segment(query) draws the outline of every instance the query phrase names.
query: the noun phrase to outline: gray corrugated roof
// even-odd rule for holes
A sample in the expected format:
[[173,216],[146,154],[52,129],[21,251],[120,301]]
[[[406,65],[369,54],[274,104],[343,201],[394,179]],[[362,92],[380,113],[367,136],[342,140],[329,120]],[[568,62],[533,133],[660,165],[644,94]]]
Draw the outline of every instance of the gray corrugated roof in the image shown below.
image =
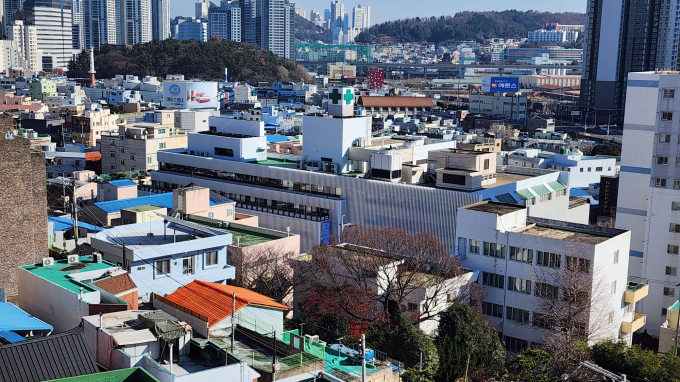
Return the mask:
[[93,374],[98,372],[95,362],[85,342],[82,331],[78,330],[8,345],[0,346],[0,382],[37,382]]

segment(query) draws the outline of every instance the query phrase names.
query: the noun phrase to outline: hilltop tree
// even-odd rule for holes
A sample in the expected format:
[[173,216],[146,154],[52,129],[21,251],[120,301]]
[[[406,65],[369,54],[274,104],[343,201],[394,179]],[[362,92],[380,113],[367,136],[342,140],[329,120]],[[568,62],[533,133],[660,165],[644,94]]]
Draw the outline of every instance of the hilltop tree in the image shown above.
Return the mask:
[[74,58],[70,61],[67,68],[68,70],[68,76],[71,78],[89,78],[90,60],[90,56],[89,51],[83,50]]

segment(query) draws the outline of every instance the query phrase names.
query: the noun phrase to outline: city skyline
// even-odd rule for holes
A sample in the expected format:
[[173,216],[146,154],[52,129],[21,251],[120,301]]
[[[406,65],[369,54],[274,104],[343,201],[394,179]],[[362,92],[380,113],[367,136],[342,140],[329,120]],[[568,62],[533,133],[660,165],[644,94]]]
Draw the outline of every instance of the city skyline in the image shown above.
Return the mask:
[[[516,9],[521,10],[532,10],[556,12],[574,12],[585,13],[587,0],[578,0],[554,4],[536,0],[520,0],[512,2],[512,6],[502,0],[485,0],[476,2],[473,6],[467,5],[451,6],[449,1],[437,0],[419,5],[419,15],[412,12],[405,0],[367,0],[351,2],[344,1],[345,6],[353,7],[360,3],[369,6],[373,9],[371,20],[373,25],[387,21],[419,16],[424,17],[445,15],[452,16],[457,12],[464,11],[484,11]],[[193,16],[195,12],[194,1],[171,0],[171,16]],[[296,7],[305,9],[308,14],[313,9],[323,14],[323,10],[330,8],[331,0],[299,0],[295,2]],[[395,7],[395,3],[401,5]]]

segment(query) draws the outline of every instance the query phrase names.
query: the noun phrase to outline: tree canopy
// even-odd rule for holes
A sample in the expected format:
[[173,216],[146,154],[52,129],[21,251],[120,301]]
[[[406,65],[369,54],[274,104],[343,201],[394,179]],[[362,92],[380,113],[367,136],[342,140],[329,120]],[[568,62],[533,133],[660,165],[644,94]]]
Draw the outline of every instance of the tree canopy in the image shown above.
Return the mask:
[[[192,40],[186,41],[168,39],[163,41],[155,40],[148,43],[135,45],[130,48],[126,47],[119,50],[109,45],[103,46],[95,55],[95,67],[98,78],[111,78],[118,74],[130,74],[140,76],[153,76],[164,77],[168,74],[183,74],[188,78],[199,78],[205,80],[224,80],[224,69],[228,68],[230,81],[260,82],[310,80],[308,73],[303,67],[290,60],[282,58],[253,44],[214,39],[206,42]],[[89,62],[85,63],[90,55],[82,51],[69,65],[69,78],[88,78]]]
[[443,382],[454,381],[460,378],[464,377],[468,356],[470,357],[469,374],[478,371],[483,371],[489,379],[497,377],[503,372],[505,359],[505,351],[496,331],[488,322],[468,305],[461,302],[454,302],[441,316],[435,342],[439,353],[440,363],[435,380]]
[[595,363],[604,368],[613,372],[656,382],[676,382],[680,381],[680,357],[674,355],[674,350],[665,354],[656,353],[650,350],[644,350],[638,345],[634,345],[630,348],[623,342],[616,342],[609,340],[595,344],[592,348],[592,356]]
[[507,10],[499,12],[460,12],[453,16],[445,16],[425,18],[414,18],[387,22],[373,26],[367,31],[361,33],[357,38],[357,43],[367,43],[383,41],[406,42],[420,42],[427,41],[434,42],[456,40],[483,40],[489,38],[526,38],[529,31],[543,28],[548,23],[573,24],[586,24],[586,15],[579,13],[525,12],[514,10]]
[[330,30],[325,28],[320,27],[308,20],[296,14],[295,19],[295,39],[302,41],[313,43],[320,41],[327,44],[332,44],[332,35]]

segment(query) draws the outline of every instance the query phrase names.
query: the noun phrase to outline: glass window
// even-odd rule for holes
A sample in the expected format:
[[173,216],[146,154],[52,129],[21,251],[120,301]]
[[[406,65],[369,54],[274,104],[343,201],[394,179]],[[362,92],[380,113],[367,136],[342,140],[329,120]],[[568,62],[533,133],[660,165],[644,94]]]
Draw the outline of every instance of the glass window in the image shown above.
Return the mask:
[[557,323],[557,319],[548,315],[534,312],[533,319],[533,326],[544,329],[550,329],[548,330],[554,329]]
[[524,248],[516,247],[510,247],[510,259],[512,260],[524,262],[529,263],[533,263],[533,250]]
[[483,272],[482,277],[483,275],[483,285],[501,289],[505,289],[504,282],[504,276],[502,275],[494,274],[496,273]]
[[619,250],[618,250],[614,252],[614,259],[613,264],[616,265],[619,263]]
[[668,163],[668,157],[664,156],[658,156],[657,159],[657,164],[662,165],[667,165]]
[[160,142],[158,146],[160,150],[161,149],[165,149],[166,147],[166,142]]
[[520,323],[529,323],[529,311],[517,308],[507,307],[506,310],[506,319],[512,321]]
[[670,227],[669,231],[672,232],[680,233],[680,224],[672,223],[670,223]]
[[611,285],[611,293],[612,295],[616,294],[617,286],[617,282],[618,281],[614,280]]
[[663,92],[663,98],[674,98],[675,93],[675,89],[664,89]]
[[542,251],[538,251],[537,265],[555,268],[559,268],[561,265],[561,255],[555,253],[551,253]]
[[676,256],[679,252],[679,248],[680,249],[677,245],[668,245],[667,249],[667,253],[670,254],[676,254]]
[[182,262],[183,266],[183,275],[190,275],[195,273],[194,264],[194,256],[190,256],[188,257],[184,257]]
[[576,271],[586,273],[590,272],[590,261],[591,260],[577,257],[566,256],[566,266],[568,270]]
[[156,275],[158,276],[162,275],[166,275],[170,273],[170,261],[171,260],[168,259],[164,260],[160,260],[155,262]]
[[674,211],[679,211],[680,209],[680,202],[677,202],[676,201],[672,202],[671,210],[672,209]]
[[668,276],[677,276],[677,267],[673,267],[667,266],[665,268],[665,274]]
[[666,187],[666,179],[664,178],[656,178],[655,181],[655,186],[658,187]]
[[205,266],[213,266],[218,264],[218,252],[216,251],[205,252]]
[[671,138],[671,135],[667,134],[659,134],[659,143],[669,143]]
[[470,241],[469,252],[473,254],[479,254],[480,252],[480,241],[471,239]]
[[531,294],[531,282],[532,281],[514,277],[508,277],[508,290],[527,294]]
[[505,336],[504,338],[505,346],[506,350],[511,352],[518,353],[522,352],[528,348],[528,342],[524,340],[515,337]]
[[500,258],[505,258],[505,245],[498,244],[494,243],[484,242],[484,255],[487,256],[495,257]]
[[603,171],[603,167],[596,167],[596,172],[601,172]]
[[671,121],[673,118],[673,113],[671,112],[662,112],[662,120],[665,121]]
[[503,316],[503,305],[486,302],[482,302],[482,310],[484,314],[490,316],[500,318],[504,317]]
[[666,296],[674,296],[675,294],[675,288],[669,287],[664,287],[663,290],[663,295]]
[[536,283],[534,289],[534,295],[539,297],[553,299],[557,299],[559,290],[559,287],[544,283]]

